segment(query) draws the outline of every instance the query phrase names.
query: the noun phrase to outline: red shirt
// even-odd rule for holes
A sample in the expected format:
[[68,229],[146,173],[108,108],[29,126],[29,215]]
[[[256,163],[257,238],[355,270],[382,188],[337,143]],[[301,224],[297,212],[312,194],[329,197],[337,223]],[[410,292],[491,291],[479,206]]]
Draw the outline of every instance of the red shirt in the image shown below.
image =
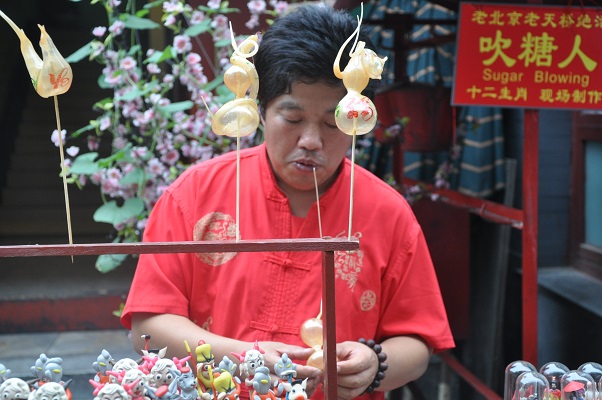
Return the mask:
[[[274,253],[206,254],[146,254],[141,256],[121,320],[125,327],[130,328],[132,313],[139,312],[176,314],[188,317],[198,325],[214,333],[247,341],[277,341],[305,346],[298,335],[303,321],[319,315],[321,296],[321,252],[279,252]],[[397,191],[361,167],[355,166],[353,236],[359,238],[360,250],[356,252],[336,252],[335,259],[337,321],[337,342],[372,337],[378,342],[395,335],[419,335],[437,352],[454,346],[433,265],[421,230],[409,205]],[[235,240],[236,153],[233,152],[191,167],[167,189],[154,208],[145,231],[144,241]],[[288,200],[278,187],[268,161],[265,148],[261,145],[241,152],[240,221],[241,239],[269,239],[303,237],[319,237],[317,202],[313,205],[304,221],[293,223]],[[336,180],[320,199],[323,236],[347,237],[349,209],[350,161],[346,159]]]

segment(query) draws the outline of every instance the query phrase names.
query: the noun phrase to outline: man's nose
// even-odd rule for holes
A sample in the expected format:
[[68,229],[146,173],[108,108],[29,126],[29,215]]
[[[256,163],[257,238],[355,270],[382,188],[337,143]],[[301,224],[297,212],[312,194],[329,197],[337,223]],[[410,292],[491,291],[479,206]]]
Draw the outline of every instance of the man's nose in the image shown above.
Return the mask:
[[322,136],[320,130],[320,128],[313,124],[308,124],[305,128],[301,134],[298,142],[298,146],[309,151],[313,151],[321,149],[323,144]]

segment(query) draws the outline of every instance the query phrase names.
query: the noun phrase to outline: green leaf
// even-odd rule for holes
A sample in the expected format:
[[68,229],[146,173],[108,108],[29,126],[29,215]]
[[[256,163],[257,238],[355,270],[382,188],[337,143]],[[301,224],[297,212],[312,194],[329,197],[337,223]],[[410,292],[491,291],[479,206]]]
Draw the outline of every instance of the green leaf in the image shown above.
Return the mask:
[[187,100],[188,101],[183,101],[169,104],[165,106],[160,106],[159,105],[158,110],[163,113],[168,113],[168,114],[180,111],[183,111],[191,109],[194,105],[195,104],[191,101]]
[[132,143],[127,143],[125,147],[121,149],[117,152],[108,157],[98,160],[98,162],[99,166],[103,168],[108,167],[114,162],[124,158],[130,151],[132,146]]
[[150,29],[156,29],[160,27],[160,25],[150,19],[137,17],[137,16],[126,14],[123,21],[126,28],[133,29],[141,30]]
[[136,45],[132,45],[130,49],[129,49],[127,54],[131,56],[132,55],[136,55],[140,50],[141,52],[141,45],[137,44]]
[[91,41],[70,55],[65,59],[68,63],[75,63],[87,57],[92,53],[93,49],[91,45],[92,41]]
[[144,170],[141,168],[135,168],[120,180],[120,185],[127,186],[125,185],[137,184],[141,186],[146,176]]
[[74,160],[72,165],[70,169],[73,174],[84,175],[90,175],[96,173],[100,168],[97,161],[95,160],[99,153],[93,152],[89,153],[81,154]]
[[174,50],[171,45],[167,45],[163,52],[155,52],[143,62],[146,63],[154,63],[158,64],[162,62],[163,61],[175,58],[176,54]]
[[223,75],[218,75],[215,79],[210,82],[209,82],[202,88],[207,91],[212,91],[218,87],[218,86],[222,85],[224,81],[223,79]]
[[134,14],[138,17],[144,17],[150,13],[150,10],[148,9],[143,9],[139,10]]
[[95,268],[102,273],[106,273],[111,271],[115,269],[121,265],[129,255],[125,254],[120,254],[118,255],[100,255],[97,259],[95,264]]
[[142,90],[141,92],[138,88],[134,88],[122,95],[115,95],[116,100],[130,101],[134,100],[142,95]]
[[88,125],[81,128],[80,128],[71,134],[72,139],[73,138],[76,138],[80,136],[82,133],[90,131],[95,129],[95,126],[92,124],[88,124]]
[[206,32],[209,31],[211,23],[211,19],[208,18],[197,24],[191,26],[185,30],[185,34],[191,37],[194,37]]
[[115,225],[125,221],[132,217],[136,217],[144,211],[145,206],[143,201],[138,198],[131,198],[124,201],[123,206],[118,206],[116,201],[113,200],[104,204],[96,210],[93,216],[94,221],[99,222],[103,222]]
[[213,45],[217,48],[226,47],[231,45],[231,39],[221,39],[223,40],[216,41]]
[[145,4],[143,7],[143,8],[147,9],[151,9],[155,7],[163,4],[165,0],[159,0],[151,2]]
[[97,82],[100,88],[105,89],[110,89],[111,87],[111,85],[110,84],[106,82],[105,76],[106,75],[102,74],[98,77]]

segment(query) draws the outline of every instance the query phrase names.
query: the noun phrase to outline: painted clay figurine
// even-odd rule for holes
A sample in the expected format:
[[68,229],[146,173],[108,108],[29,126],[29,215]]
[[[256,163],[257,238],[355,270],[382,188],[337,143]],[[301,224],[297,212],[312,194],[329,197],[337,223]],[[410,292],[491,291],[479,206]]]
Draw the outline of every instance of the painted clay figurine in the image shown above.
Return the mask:
[[31,390],[28,384],[23,380],[19,378],[9,378],[4,380],[0,386],[0,399],[7,400],[27,399],[29,395]]

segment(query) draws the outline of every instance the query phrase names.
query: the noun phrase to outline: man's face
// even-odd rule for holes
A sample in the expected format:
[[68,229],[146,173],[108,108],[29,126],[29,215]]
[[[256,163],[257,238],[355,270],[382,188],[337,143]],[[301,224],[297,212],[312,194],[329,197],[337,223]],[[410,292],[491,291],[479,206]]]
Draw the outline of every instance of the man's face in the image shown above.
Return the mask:
[[288,197],[300,192],[315,191],[313,170],[315,169],[318,184],[321,190],[327,189],[336,177],[336,173],[352,141],[352,137],[341,132],[336,126],[334,114],[335,108],[346,92],[344,88],[330,86],[324,83],[305,84],[294,83],[290,94],[284,94],[271,100],[266,107],[264,125],[265,129],[264,133],[268,156],[279,186]]

